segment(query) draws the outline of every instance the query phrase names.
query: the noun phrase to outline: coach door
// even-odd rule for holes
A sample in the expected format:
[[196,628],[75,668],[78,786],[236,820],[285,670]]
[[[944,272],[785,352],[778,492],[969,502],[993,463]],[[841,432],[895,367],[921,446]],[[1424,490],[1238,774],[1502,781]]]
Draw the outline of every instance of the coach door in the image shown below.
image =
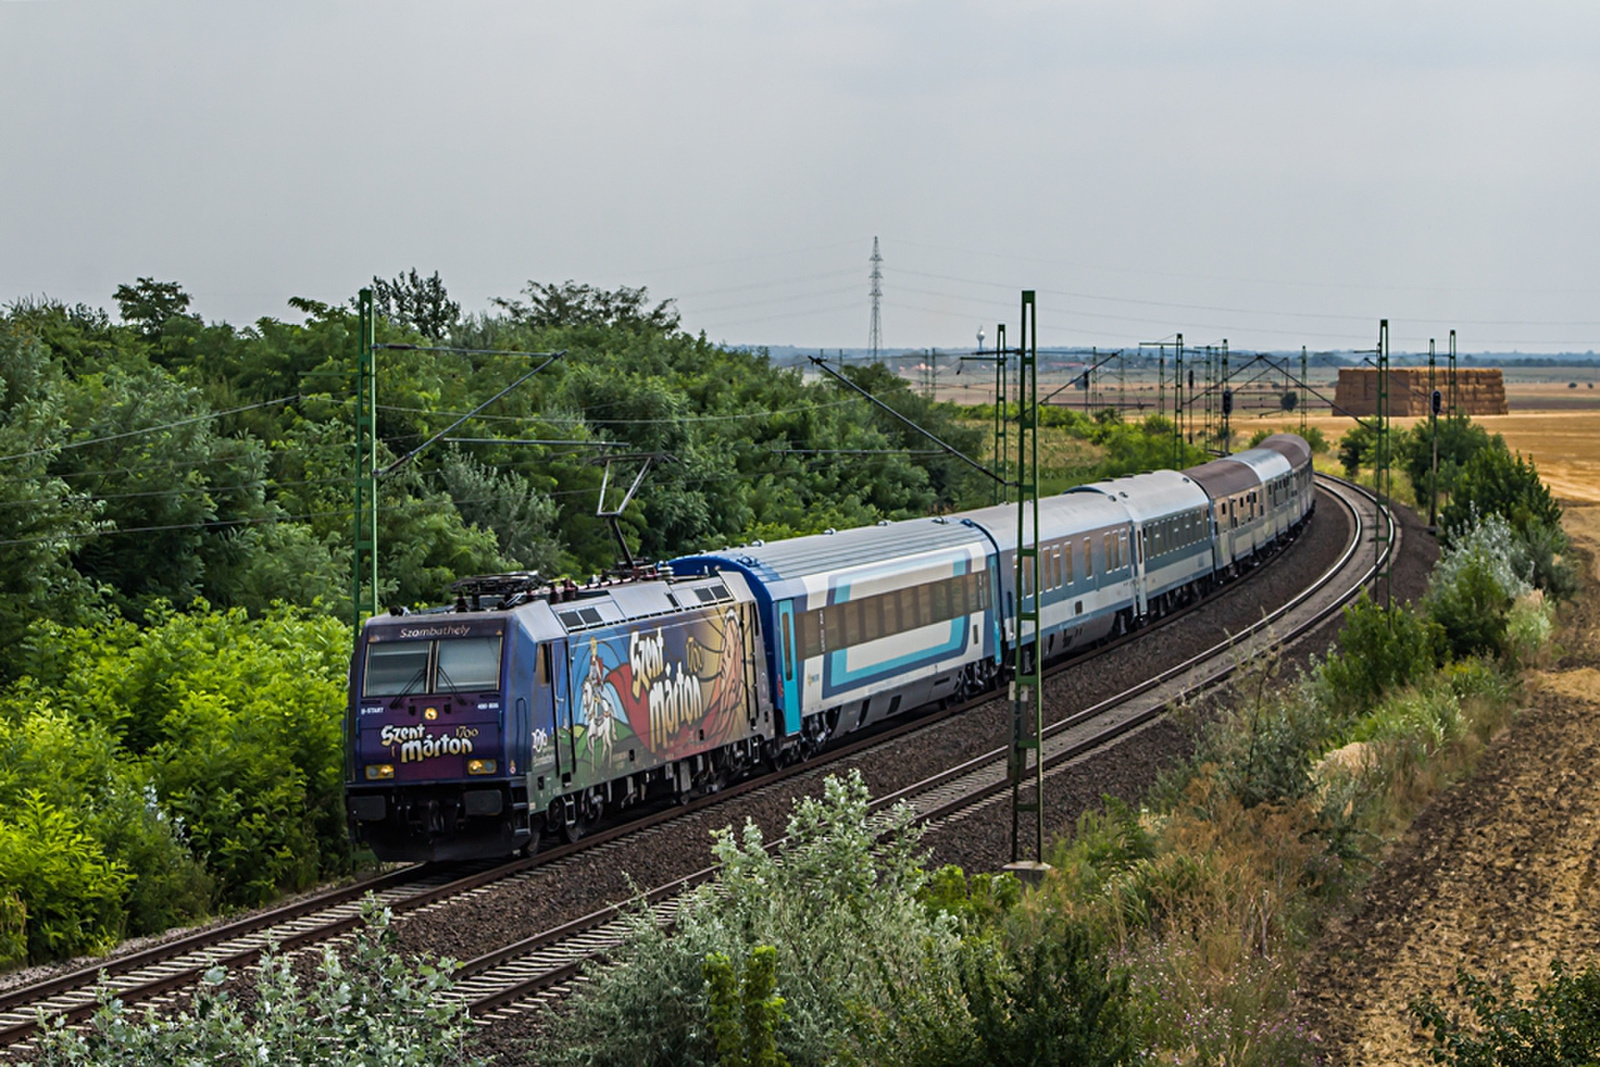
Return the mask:
[[792,599],[777,604],[778,624],[778,649],[777,664],[779,673],[777,687],[781,695],[784,731],[788,733],[798,733],[801,727],[801,676],[804,664],[796,660],[799,652]]
[[1136,612],[1139,617],[1144,617],[1147,613],[1146,588],[1146,551],[1145,538],[1148,527],[1136,524],[1132,529],[1134,591]]
[[570,663],[568,656],[568,643],[564,638],[548,642],[549,663],[551,669],[549,695],[554,732],[552,742],[556,760],[558,777],[564,786],[571,784],[576,767]]

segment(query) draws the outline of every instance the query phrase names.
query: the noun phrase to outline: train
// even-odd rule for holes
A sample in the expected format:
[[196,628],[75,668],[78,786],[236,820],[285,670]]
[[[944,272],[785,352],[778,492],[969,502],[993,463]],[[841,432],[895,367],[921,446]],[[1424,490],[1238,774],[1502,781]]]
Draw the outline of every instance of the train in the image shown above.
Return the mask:
[[[582,585],[519,573],[458,581],[454,603],[418,612],[394,611],[367,619],[353,654],[346,722],[346,803],[352,837],[384,861],[447,861],[531,853],[547,835],[575,841],[604,816],[648,801],[693,798],[757,772],[809,757],[834,740],[913,711],[969,698],[1002,685],[1017,652],[1054,661],[1135,629],[1204,596],[1297,534],[1314,510],[1311,448],[1296,434],[1276,434],[1245,451],[1180,471],[1155,471],[1085,484],[1039,500],[1037,537],[1038,587],[1017,588],[1018,507],[1005,505],[684,555],[645,573]],[[1039,619],[1017,633],[1017,596]]]

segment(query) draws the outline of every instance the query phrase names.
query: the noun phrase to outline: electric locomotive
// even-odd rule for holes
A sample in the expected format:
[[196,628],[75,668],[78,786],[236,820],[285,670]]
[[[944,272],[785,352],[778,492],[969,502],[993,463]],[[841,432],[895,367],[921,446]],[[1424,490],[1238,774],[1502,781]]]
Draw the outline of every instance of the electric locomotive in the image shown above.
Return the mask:
[[645,580],[582,586],[542,583],[534,574],[466,579],[454,606],[411,614],[376,616],[365,625],[354,660],[348,721],[347,801],[354,834],[385,860],[441,860],[500,855],[534,847],[547,829],[575,839],[602,814],[658,794],[684,795],[742,774],[764,753],[771,709],[755,697],[764,680],[751,620],[752,596],[737,575],[682,582]]

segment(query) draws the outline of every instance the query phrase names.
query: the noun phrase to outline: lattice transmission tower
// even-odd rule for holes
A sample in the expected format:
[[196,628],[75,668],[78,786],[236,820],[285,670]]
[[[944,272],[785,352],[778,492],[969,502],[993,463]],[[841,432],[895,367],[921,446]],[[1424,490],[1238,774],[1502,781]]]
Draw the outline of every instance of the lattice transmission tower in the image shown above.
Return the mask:
[[875,235],[873,245],[873,251],[870,260],[872,268],[869,278],[871,284],[869,293],[871,300],[871,312],[869,338],[872,362],[876,363],[879,359],[882,341],[881,334],[880,305],[882,291],[881,286],[882,276],[881,267],[882,259],[879,249],[879,240]]

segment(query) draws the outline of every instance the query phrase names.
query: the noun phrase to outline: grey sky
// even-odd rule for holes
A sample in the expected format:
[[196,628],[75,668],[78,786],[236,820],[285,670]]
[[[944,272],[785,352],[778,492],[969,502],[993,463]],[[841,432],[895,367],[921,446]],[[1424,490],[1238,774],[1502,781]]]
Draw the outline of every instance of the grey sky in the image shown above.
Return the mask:
[[1183,334],[1193,344],[1228,338],[1233,347],[1366,347],[1387,315],[1399,351],[1458,327],[1463,351],[1600,349],[1600,4],[1515,2],[810,3],[0,3],[0,301],[32,293],[109,306],[112,288],[141,274],[182,281],[208,319],[287,317],[290,295],[341,301],[373,274],[440,270],[453,295],[474,310],[534,279],[649,286],[653,296],[678,298],[686,326],[727,342],[858,347],[868,338],[867,257],[876,234],[885,255],[885,344],[969,346],[979,325],[1015,319],[1018,288],[1039,289],[1041,342],[1111,346]]

